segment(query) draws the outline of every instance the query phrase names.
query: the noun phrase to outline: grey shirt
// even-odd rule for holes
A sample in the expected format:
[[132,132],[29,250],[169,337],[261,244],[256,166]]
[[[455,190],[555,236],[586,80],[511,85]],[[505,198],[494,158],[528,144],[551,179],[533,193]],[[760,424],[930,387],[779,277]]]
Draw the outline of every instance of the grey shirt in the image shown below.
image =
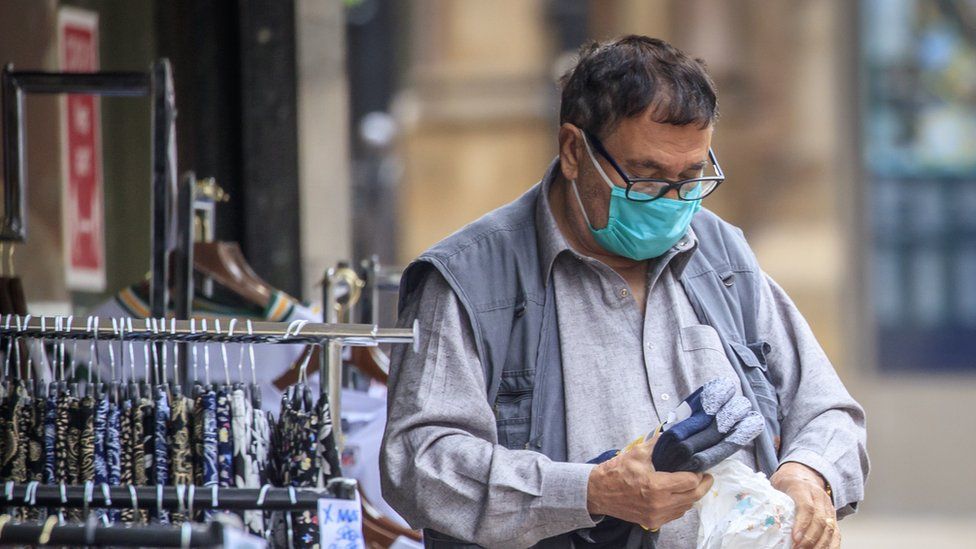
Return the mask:
[[[427,527],[489,547],[527,547],[548,536],[595,525],[586,508],[587,481],[592,466],[584,463],[607,449],[618,448],[653,429],[682,398],[709,379],[721,376],[737,379],[714,329],[699,323],[678,278],[698,242],[692,231],[648,269],[646,313],[642,316],[624,279],[603,263],[572,251],[556,225],[547,200],[539,199],[537,219],[541,259],[551,269],[556,299],[564,377],[569,463],[559,463],[531,450],[510,450],[498,445],[494,414],[486,398],[486,386],[472,328],[455,294],[440,274],[432,273],[398,322],[405,327],[419,320],[420,342],[418,353],[398,345],[390,365],[388,422],[380,460],[384,497],[413,527]],[[862,498],[867,468],[863,409],[850,397],[803,318],[780,287],[767,277],[761,292],[759,332],[771,347],[767,360],[783,413],[781,461],[797,461],[817,470],[830,484],[841,516]],[[658,548],[695,546],[698,516],[692,511],[662,528]],[[734,456],[755,469],[752,446]],[[547,197],[550,180],[540,196]]]

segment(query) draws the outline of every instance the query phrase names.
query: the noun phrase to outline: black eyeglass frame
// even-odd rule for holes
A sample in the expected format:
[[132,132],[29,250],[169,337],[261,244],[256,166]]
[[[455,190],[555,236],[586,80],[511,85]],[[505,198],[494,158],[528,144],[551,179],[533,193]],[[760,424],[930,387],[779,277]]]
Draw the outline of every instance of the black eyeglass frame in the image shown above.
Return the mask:
[[[692,178],[675,182],[661,178],[633,178],[629,176],[609,153],[598,138],[587,130],[582,130],[587,140],[592,142],[597,152],[607,160],[626,184],[625,196],[629,200],[640,202],[649,202],[662,197],[673,189],[677,192],[678,198],[684,201],[700,201],[714,192],[726,179],[711,146],[708,150],[708,157],[718,175]],[[698,183],[704,181],[715,181],[715,186],[702,196],[695,198],[686,198],[682,196],[681,187],[691,183]],[[648,199],[631,197],[631,188],[638,183],[656,183],[665,185],[656,195]],[[642,193],[634,192],[638,196],[651,196]]]

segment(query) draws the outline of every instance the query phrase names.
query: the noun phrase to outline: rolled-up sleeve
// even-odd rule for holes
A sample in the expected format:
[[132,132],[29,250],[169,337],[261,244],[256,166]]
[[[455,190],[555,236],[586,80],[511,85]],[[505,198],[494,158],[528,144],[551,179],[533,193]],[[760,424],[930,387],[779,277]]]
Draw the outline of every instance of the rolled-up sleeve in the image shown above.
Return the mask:
[[782,414],[780,463],[797,462],[816,470],[830,484],[839,518],[853,513],[864,496],[864,486],[869,471],[864,410],[850,395],[805,320],[785,292],[770,277],[766,276],[761,295],[759,322],[760,334],[769,345],[767,365],[778,394]]
[[497,444],[495,417],[487,401],[483,370],[477,354],[472,328],[453,291],[440,274],[432,271],[415,297],[402,312],[398,324],[409,327],[416,318],[419,326],[419,351],[398,345],[391,357],[388,416],[381,454],[381,479],[384,499],[415,528],[430,528],[460,539],[489,547],[525,547],[547,537],[595,525],[587,510],[587,484],[592,465],[554,462],[543,455],[529,450],[511,450]]

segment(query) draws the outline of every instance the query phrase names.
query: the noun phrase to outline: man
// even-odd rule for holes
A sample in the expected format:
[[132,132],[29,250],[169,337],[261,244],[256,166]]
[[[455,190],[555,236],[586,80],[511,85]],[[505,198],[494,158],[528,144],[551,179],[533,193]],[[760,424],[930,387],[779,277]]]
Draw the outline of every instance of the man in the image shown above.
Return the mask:
[[701,201],[725,179],[710,145],[717,113],[715,88],[702,63],[657,39],[631,36],[582,48],[577,65],[563,78],[558,156],[541,181],[520,199],[467,226],[426,252],[405,271],[401,286],[401,325],[420,322],[419,351],[397,349],[391,364],[389,414],[381,460],[384,496],[413,526],[425,528],[425,544],[434,547],[585,547],[585,531],[609,515],[644,527],[627,545],[694,547],[698,518],[690,508],[712,486],[709,474],[657,472],[650,464],[654,438],[599,465],[585,463],[607,449],[620,448],[658,425],[682,398],[710,379],[730,376],[766,419],[768,432],[733,457],[771,476],[771,483],[796,501],[795,548],[839,547],[837,519],[856,510],[868,470],[863,410],[848,394],[806,323],[782,289],[760,271],[740,231],[701,208]]

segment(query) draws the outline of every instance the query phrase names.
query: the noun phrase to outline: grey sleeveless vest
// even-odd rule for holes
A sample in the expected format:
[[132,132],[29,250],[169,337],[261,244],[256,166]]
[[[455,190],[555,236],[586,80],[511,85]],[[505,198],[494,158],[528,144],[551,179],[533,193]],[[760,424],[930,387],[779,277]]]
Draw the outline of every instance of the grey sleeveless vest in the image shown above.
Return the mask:
[[[471,323],[488,390],[486,397],[495,410],[499,444],[508,448],[537,450],[555,461],[566,461],[566,432],[562,368],[553,284],[546,284],[538,250],[536,223],[536,202],[541,198],[541,182],[515,201],[489,213],[427,250],[402,273],[399,306],[408,303],[427,275],[436,268],[456,294]],[[757,338],[756,317],[763,274],[741,231],[704,208],[696,214],[691,224],[700,242],[679,279],[701,323],[711,325],[720,335],[727,357],[738,374],[744,394],[764,416],[767,428],[756,442],[757,463],[768,476],[778,467],[777,450],[781,419],[776,392],[766,374],[767,344]],[[432,531],[425,531],[425,544],[429,547],[445,548],[476,547]],[[562,536],[541,541],[537,547],[567,547],[569,541]]]

